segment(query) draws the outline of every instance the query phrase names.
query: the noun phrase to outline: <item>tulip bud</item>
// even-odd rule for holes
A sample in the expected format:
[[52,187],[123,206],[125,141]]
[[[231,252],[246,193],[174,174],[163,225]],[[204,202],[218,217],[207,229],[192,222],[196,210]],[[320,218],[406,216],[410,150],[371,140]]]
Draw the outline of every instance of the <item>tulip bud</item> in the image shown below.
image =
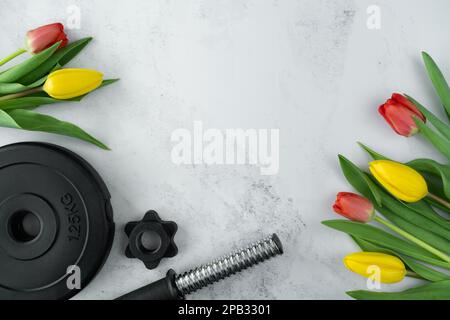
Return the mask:
[[415,170],[405,165],[389,160],[378,160],[370,163],[369,168],[376,180],[390,193],[397,198],[406,202],[415,202],[419,201],[428,195],[428,188],[425,179]]
[[53,24],[49,24],[27,32],[26,37],[26,47],[29,52],[33,54],[36,54],[50,47],[61,40],[60,49],[66,46],[68,42],[68,38],[64,31],[64,26],[60,23],[55,23]]
[[367,278],[387,284],[397,283],[402,281],[405,277],[407,272],[404,263],[397,257],[381,253],[369,252],[361,252],[346,256],[344,259],[344,265],[351,271]]
[[374,216],[375,212],[373,204],[367,199],[359,195],[352,193],[342,192],[337,195],[335,204],[333,206],[333,210],[337,213],[353,221],[361,222],[366,223],[372,220]]
[[66,100],[84,95],[98,88],[102,84],[103,74],[95,70],[81,69],[62,69],[54,72],[49,75],[43,87],[44,91],[50,96],[56,99]]
[[409,137],[417,133],[419,130],[413,118],[414,116],[423,121],[423,122],[427,121],[425,117],[414,104],[401,94],[394,93],[391,98],[386,103],[379,107],[379,112],[393,129],[397,133],[402,136]]

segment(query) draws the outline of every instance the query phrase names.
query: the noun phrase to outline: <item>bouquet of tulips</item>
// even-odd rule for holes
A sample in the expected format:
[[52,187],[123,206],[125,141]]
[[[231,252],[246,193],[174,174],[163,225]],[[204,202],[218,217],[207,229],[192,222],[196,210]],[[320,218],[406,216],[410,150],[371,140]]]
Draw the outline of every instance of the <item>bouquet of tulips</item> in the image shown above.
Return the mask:
[[[450,165],[440,163],[431,159],[418,159],[405,163],[399,163],[375,151],[364,145],[360,144],[373,160],[368,166],[368,170],[361,169],[343,156],[338,157],[344,175],[348,181],[359,194],[345,192],[339,193],[333,207],[334,211],[349,220],[323,221],[324,225],[348,234],[363,251],[344,257],[344,264],[350,270],[374,281],[390,284],[400,282],[407,276],[422,279],[425,283],[420,286],[401,292],[352,291],[347,294],[356,299],[450,299],[450,212]],[[396,94],[378,109],[380,113],[394,130],[400,135],[410,137],[419,133],[450,161],[450,127],[447,121],[439,118],[414,99],[407,95]],[[432,58],[424,52],[423,57],[427,71],[440,98],[447,116],[450,120],[450,89],[442,73]]]
[[12,67],[0,71],[0,126],[18,129],[47,132],[73,137],[86,141],[104,149],[109,149],[106,145],[93,137],[77,126],[34,111],[38,107],[42,105],[59,103],[64,101],[71,102],[81,101],[88,93],[99,88],[117,81],[117,79],[103,80],[103,75],[97,71],[85,69],[68,69],[62,68],[67,64],[83,50],[92,38],[86,38],[70,43],[64,31],[64,26],[58,22],[29,31],[26,37],[26,48],[21,49],[0,61],[0,68],[21,54],[28,52],[31,57]]

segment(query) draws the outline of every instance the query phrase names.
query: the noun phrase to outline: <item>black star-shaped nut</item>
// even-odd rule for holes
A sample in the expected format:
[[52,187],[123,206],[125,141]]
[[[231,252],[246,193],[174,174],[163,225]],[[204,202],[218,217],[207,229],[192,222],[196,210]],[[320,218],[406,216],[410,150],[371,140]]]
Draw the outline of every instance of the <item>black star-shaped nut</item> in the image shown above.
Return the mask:
[[126,249],[125,253],[128,258],[135,258],[144,262],[145,266],[149,269],[155,269],[160,263],[163,258],[168,258],[176,256],[178,252],[178,249],[174,241],[174,237],[178,229],[176,222],[167,221],[163,221],[155,211],[147,212],[142,221],[130,222],[125,226],[125,232],[129,239],[129,244]]

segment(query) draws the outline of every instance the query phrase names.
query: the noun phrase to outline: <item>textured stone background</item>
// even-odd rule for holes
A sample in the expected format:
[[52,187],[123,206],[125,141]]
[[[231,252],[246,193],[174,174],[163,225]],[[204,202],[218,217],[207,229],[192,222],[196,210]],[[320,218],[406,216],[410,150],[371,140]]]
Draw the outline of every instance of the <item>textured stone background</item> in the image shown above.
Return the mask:
[[[365,287],[365,280],[346,271],[340,262],[344,255],[356,249],[345,235],[324,228],[319,221],[334,217],[330,209],[336,191],[350,190],[338,169],[336,155],[341,152],[362,165],[368,160],[354,142],[363,141],[380,151],[402,160],[423,156],[439,156],[419,138],[405,139],[395,136],[377,114],[376,108],[392,91],[409,92],[440,113],[438,101],[425,75],[420,58],[420,50],[428,50],[450,73],[450,45],[445,31],[450,29],[448,1],[377,0],[382,12],[382,29],[376,31],[366,29],[367,9],[374,1],[276,0],[203,0],[51,1],[1,0],[0,5],[1,55],[5,55],[22,43],[24,30],[57,20],[66,22],[68,6],[77,5],[81,10],[81,29],[68,32],[73,39],[91,35],[96,39],[71,65],[100,69],[109,77],[121,76],[121,82],[90,96],[79,105],[58,105],[41,108],[43,112],[75,122],[110,145],[114,151],[104,152],[81,142],[52,135],[1,129],[0,144],[33,140],[57,143],[78,152],[100,171],[110,189],[118,228],[112,253],[101,273],[77,299],[110,299],[159,278],[170,268],[182,271],[270,233],[277,232],[284,242],[286,255],[198,293],[190,298],[253,299],[342,299],[346,290]],[[280,173],[270,177],[261,176],[258,168],[250,166],[175,166],[170,159],[171,148],[170,135],[176,128],[192,128],[194,120],[202,120],[206,128],[281,128]],[[156,271],[148,271],[137,261],[126,259],[123,254],[127,242],[121,228],[128,221],[141,218],[147,209],[155,209],[165,218],[174,220],[181,226],[176,239],[181,253],[174,259],[164,261]],[[407,282],[384,290],[406,287]]]

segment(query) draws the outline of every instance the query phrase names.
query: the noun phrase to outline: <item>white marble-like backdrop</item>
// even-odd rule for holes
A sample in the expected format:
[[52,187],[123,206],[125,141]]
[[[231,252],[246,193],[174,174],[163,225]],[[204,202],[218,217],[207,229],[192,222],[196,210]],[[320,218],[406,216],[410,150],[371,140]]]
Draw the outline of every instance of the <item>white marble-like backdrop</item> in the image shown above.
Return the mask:
[[[152,0],[111,1],[107,0],[2,0],[0,4],[1,56],[6,55],[22,44],[25,30],[54,21],[68,22],[70,6],[76,5],[81,11],[80,29],[68,31],[72,40],[90,35],[96,39],[70,66],[95,68],[104,72],[107,77],[120,77],[122,81],[91,95],[78,105],[65,104],[43,107],[41,111],[78,124],[108,144],[113,151],[105,152],[82,142],[59,136],[0,128],[0,145],[33,140],[56,143],[78,152],[96,167],[110,188],[117,226],[115,243],[106,265],[92,283],[76,299],[111,299],[162,277],[169,267],[181,272],[273,232],[278,233],[285,246],[285,255],[193,295],[192,299],[346,299],[345,291],[365,288],[366,280],[347,271],[341,263],[342,258],[357,249],[346,236],[323,227],[319,222],[335,217],[330,208],[337,192],[351,190],[340,173],[336,155],[341,152],[363,166],[367,158],[354,142],[361,141],[402,161],[421,156],[440,157],[419,137],[407,139],[394,135],[377,113],[377,107],[394,91],[411,93],[439,113],[439,104],[421,64],[420,52],[427,49],[445,70],[450,73],[450,44],[447,39],[450,26],[448,1],[374,0]],[[280,129],[280,170],[276,176],[262,176],[255,166],[176,166],[171,160],[171,133],[178,128],[191,128],[197,119],[207,128]],[[141,262],[125,258],[126,238],[122,230],[125,222],[141,219],[148,209],[155,209],[163,218],[176,221],[180,227],[176,239],[180,252],[176,258],[163,261],[156,271],[147,271]],[[367,29],[367,7],[377,4],[381,10],[381,30]],[[412,284],[408,282],[382,289],[397,290]]]

